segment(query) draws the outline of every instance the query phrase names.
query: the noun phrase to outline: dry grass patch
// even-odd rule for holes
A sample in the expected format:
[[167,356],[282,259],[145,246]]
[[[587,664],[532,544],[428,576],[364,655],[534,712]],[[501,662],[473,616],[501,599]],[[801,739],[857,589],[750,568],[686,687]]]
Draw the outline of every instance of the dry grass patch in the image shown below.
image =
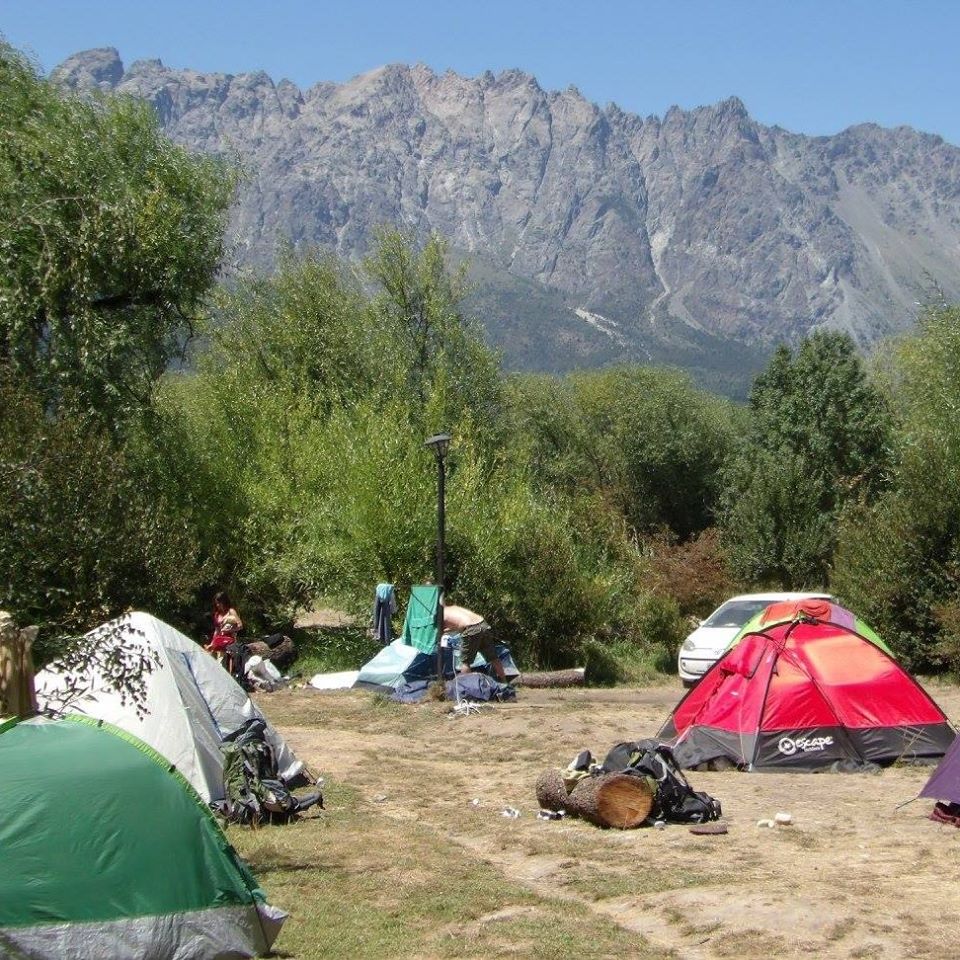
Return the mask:
[[706,875],[670,867],[651,868],[650,864],[637,864],[630,872],[613,869],[605,864],[585,864],[563,874],[560,879],[565,886],[595,901],[639,896],[670,890],[708,884],[714,879]]
[[[959,911],[929,893],[956,879],[960,832],[939,829],[925,818],[928,805],[897,806],[917,793],[930,771],[898,766],[877,777],[816,775],[691,773],[692,784],[722,800],[729,835],[698,839],[680,825],[663,830],[603,831],[580,821],[537,821],[534,782],[543,768],[563,766],[584,747],[600,753],[619,741],[652,736],[681,693],[672,688],[520,692],[520,701],[453,718],[444,704],[403,707],[362,692],[281,691],[260,701],[302,759],[329,778],[329,812],[292,827],[230,833],[251,861],[271,899],[292,913],[278,950],[290,958],[336,957],[681,957],[687,960],[881,957],[885,960],[941,960],[945,946],[941,931],[960,923]],[[755,822],[780,810],[793,812],[793,826],[759,831]],[[960,717],[960,689],[947,688],[936,695],[950,716]],[[518,820],[500,817],[506,805],[521,810]]]
[[251,865],[274,904],[291,913],[277,946],[278,956],[296,958],[416,957],[435,958],[538,956],[548,958],[631,956],[657,960],[666,954],[650,949],[639,936],[592,915],[583,907],[543,898],[518,883],[506,881],[497,871],[453,843],[446,832],[428,824],[397,822],[364,804],[357,791],[338,783],[328,786],[328,811],[284,827],[232,828],[229,836]]

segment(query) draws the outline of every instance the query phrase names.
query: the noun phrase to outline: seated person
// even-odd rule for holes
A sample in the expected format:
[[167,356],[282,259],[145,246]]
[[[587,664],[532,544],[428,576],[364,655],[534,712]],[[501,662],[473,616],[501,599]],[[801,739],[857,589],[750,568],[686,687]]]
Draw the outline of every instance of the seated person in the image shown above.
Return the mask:
[[492,629],[482,616],[464,607],[444,604],[442,608],[443,612],[443,627],[445,631],[461,633],[462,640],[460,672],[466,673],[471,671],[471,665],[477,654],[481,653],[492,669],[500,682],[506,682],[506,676],[495,647]]
[[221,653],[236,642],[238,634],[243,626],[242,620],[230,600],[226,592],[221,591],[215,596],[213,618],[214,628],[210,643],[203,648],[209,652],[216,654]]

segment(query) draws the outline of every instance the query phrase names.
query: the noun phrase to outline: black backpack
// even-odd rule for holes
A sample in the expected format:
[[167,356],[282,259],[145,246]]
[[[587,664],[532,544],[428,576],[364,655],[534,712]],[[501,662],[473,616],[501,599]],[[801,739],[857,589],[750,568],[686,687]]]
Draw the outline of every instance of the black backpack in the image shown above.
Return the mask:
[[608,773],[619,772],[646,778],[656,783],[654,806],[649,819],[678,823],[702,823],[719,819],[722,814],[721,804],[705,792],[693,790],[676,762],[671,748],[656,740],[642,740],[635,742],[625,742],[615,745],[608,754],[601,769]]

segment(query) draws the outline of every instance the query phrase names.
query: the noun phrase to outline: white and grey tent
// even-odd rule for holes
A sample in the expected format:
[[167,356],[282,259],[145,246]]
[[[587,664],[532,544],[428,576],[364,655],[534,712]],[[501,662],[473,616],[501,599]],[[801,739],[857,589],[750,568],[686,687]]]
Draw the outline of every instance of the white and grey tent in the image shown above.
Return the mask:
[[146,697],[142,705],[113,688],[100,673],[92,671],[82,677],[68,676],[53,664],[35,677],[40,708],[77,713],[108,722],[140,738],[174,765],[206,802],[224,799],[222,740],[252,718],[264,719],[267,739],[274,751],[280,776],[289,784],[303,782],[304,766],[243,690],[222,666],[193,640],[148,613],[134,612],[93,630],[87,637],[92,643],[122,643],[128,651],[137,648],[155,662],[146,679]]

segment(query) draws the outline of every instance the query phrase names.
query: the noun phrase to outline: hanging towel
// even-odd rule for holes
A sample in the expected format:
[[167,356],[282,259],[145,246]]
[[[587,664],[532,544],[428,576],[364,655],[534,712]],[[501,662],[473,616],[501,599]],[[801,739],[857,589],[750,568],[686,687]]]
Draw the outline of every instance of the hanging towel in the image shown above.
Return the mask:
[[407,609],[403,635],[403,642],[418,649],[422,652],[429,654],[436,653],[439,631],[438,626],[439,588],[435,585],[416,585],[411,588],[411,594]]

